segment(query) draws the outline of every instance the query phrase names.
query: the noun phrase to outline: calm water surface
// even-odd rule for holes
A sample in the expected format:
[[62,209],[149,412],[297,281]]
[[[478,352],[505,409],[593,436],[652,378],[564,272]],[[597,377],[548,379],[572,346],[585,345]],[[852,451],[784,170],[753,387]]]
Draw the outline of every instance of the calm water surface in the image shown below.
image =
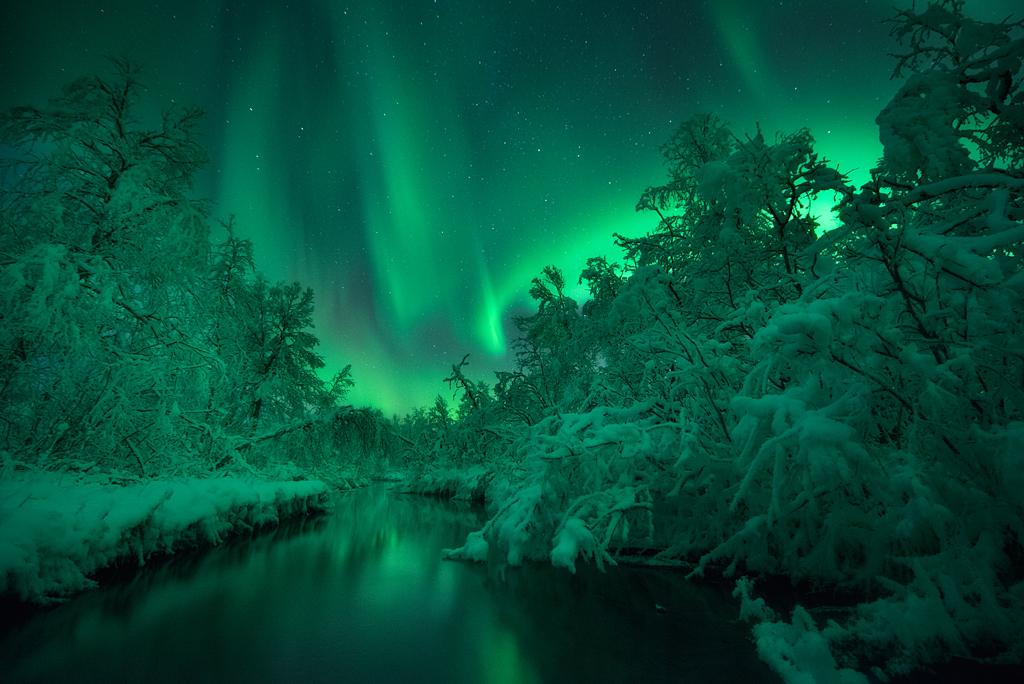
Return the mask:
[[576,576],[541,565],[512,570],[502,580],[480,566],[440,561],[440,549],[459,545],[467,532],[478,527],[479,515],[470,509],[375,487],[339,495],[334,514],[197,556],[175,560],[41,614],[6,634],[0,643],[0,679],[5,681],[186,682],[470,682],[488,684],[528,682],[772,682],[778,680],[756,657],[745,626],[736,622],[736,605],[719,589],[685,583],[677,573],[648,569],[620,569],[604,574],[584,569]]

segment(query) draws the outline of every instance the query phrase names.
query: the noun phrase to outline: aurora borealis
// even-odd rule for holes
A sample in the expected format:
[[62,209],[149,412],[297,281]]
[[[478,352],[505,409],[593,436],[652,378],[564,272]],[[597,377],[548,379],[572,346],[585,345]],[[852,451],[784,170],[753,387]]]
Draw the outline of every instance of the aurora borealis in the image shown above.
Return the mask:
[[[888,1],[847,2],[728,0],[713,2],[406,2],[175,2],[163,3],[109,2],[19,2],[5,8],[0,26],[0,105],[40,102],[73,76],[104,70],[104,55],[124,55],[144,66],[156,106],[172,101],[201,105],[208,113],[203,138],[212,160],[197,193],[213,199],[215,216],[236,215],[239,233],[254,240],[258,266],[273,279],[300,280],[316,289],[320,346],[330,372],[352,362],[357,383],[352,401],[398,412],[431,401],[451,363],[471,353],[470,373],[482,376],[508,361],[511,314],[525,310],[529,280],[550,262],[562,268],[573,283],[587,256],[615,253],[611,233],[639,234],[654,224],[632,209],[642,189],[663,179],[658,148],[681,120],[698,111],[715,111],[738,131],[812,129],[820,152],[861,181],[880,152],[873,118],[892,93]],[[968,1],[968,11],[982,19],[1007,15],[1015,2]]]

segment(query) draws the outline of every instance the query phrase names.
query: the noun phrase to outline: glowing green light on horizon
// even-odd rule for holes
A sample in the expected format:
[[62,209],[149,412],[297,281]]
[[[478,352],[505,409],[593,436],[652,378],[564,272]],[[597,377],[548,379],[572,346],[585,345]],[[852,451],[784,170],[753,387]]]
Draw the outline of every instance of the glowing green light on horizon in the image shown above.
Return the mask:
[[532,279],[538,276],[545,265],[555,265],[563,271],[567,285],[567,294],[581,304],[587,293],[585,285],[578,284],[578,278],[588,258],[603,256],[614,262],[621,262],[621,251],[614,243],[614,232],[637,237],[655,228],[658,220],[651,215],[634,211],[631,201],[624,196],[593,204],[579,211],[567,212],[558,222],[567,229],[557,232],[561,239],[550,243],[536,253],[527,255],[505,276],[497,290],[497,301],[502,310],[507,311],[515,307],[531,307],[535,304],[529,295],[529,286]]
[[[641,235],[656,227],[657,217],[632,211],[642,187],[663,181],[666,175],[656,148],[675,126],[663,122],[644,145],[630,151],[605,130],[561,129],[561,121],[575,117],[568,107],[537,115],[524,133],[507,102],[492,112],[485,137],[471,126],[465,107],[475,75],[465,65],[427,75],[420,70],[427,44],[410,43],[397,28],[401,23],[386,6],[360,4],[358,18],[331,4],[327,8],[340,49],[336,56],[336,72],[347,76],[331,86],[336,94],[325,100],[323,122],[336,122],[341,138],[311,164],[314,176],[341,162],[350,178],[353,215],[337,231],[360,231],[372,280],[351,319],[343,309],[317,319],[326,377],[351,362],[356,383],[350,401],[395,413],[430,404],[436,394],[449,392],[441,381],[452,362],[471,352],[472,376],[490,382],[492,369],[508,367],[509,316],[533,310],[529,284],[548,263],[560,267],[567,278],[567,294],[582,303],[589,293],[577,280],[587,258],[597,256],[623,261],[611,234]],[[744,91],[738,102],[716,102],[737,135],[752,133],[757,120],[767,135],[808,126],[816,138],[816,149],[862,183],[881,152],[873,119],[880,104],[846,86],[818,99],[774,98],[778,83],[756,25],[737,19],[757,9],[743,0],[714,3],[707,13]],[[259,264],[273,277],[295,278],[307,266],[296,255],[296,241],[281,227],[295,225],[298,212],[284,189],[250,167],[250,147],[275,138],[273,102],[282,77],[274,63],[284,46],[263,42],[261,57],[246,69],[248,88],[232,92],[232,111],[258,105],[250,117],[226,130],[222,149],[226,180],[220,204],[239,212],[240,229],[256,241]],[[825,228],[834,223],[831,198],[819,198],[811,208]],[[666,115],[676,121],[714,103],[693,107],[684,101]],[[576,159],[578,150],[589,151],[603,166]],[[536,147],[522,145],[521,135],[542,135]],[[321,269],[309,284],[319,288],[326,278]],[[276,151],[283,166],[287,147],[281,142]],[[530,154],[507,152],[516,144]],[[356,64],[364,77],[350,76]]]

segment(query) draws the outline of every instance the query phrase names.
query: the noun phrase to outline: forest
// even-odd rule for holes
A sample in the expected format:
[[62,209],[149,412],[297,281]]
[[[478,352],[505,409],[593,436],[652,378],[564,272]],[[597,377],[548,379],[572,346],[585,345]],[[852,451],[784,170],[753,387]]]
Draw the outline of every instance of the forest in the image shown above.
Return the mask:
[[[1019,664],[1024,656],[1024,244],[1024,21],[985,23],[968,18],[958,0],[898,11],[892,20],[898,90],[876,117],[884,154],[861,188],[816,151],[811,130],[737,132],[712,113],[688,117],[662,147],[667,178],[641,192],[636,209],[651,215],[652,231],[640,237],[616,236],[620,259],[591,258],[578,278],[590,295],[581,303],[567,296],[568,276],[552,264],[527,285],[536,310],[517,319],[514,366],[479,380],[465,355],[446,374],[451,393],[403,417],[349,406],[345,395],[359,369],[323,379],[312,326],[313,292],[297,284],[267,282],[254,265],[252,244],[192,193],[191,182],[205,155],[195,134],[198,110],[171,108],[152,126],[134,117],[142,89],[129,62],[116,61],[112,76],[75,80],[46,108],[19,107],[0,118],[0,139],[7,154],[0,198],[0,453],[2,589],[38,599],[85,586],[103,559],[81,560],[75,583],[62,571],[47,585],[43,543],[28,539],[18,492],[100,489],[111,498],[166,482],[197,490],[231,481],[231,496],[267,504],[254,521],[234,519],[208,537],[321,507],[325,490],[399,475],[407,491],[480,501],[488,521],[445,557],[486,563],[504,573],[541,561],[576,573],[581,563],[678,567],[681,577],[729,582],[762,659],[790,683],[882,681],[955,658]],[[137,540],[139,556],[195,539],[195,520],[152,548]],[[799,606],[782,609],[769,589],[780,578],[799,589]],[[140,531],[153,524],[159,504],[147,503],[130,524]],[[256,483],[288,483],[269,504]],[[827,225],[810,206],[823,198],[835,207]]]

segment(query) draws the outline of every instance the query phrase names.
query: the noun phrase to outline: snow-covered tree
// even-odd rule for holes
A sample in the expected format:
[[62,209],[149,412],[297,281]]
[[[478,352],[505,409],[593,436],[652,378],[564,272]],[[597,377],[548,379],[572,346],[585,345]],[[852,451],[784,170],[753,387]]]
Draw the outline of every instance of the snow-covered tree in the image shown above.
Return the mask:
[[[591,260],[583,275],[593,300],[563,308],[556,279],[533,281],[539,310],[526,329],[527,363],[500,378],[498,397],[540,397],[543,406],[515,426],[505,480],[495,479],[491,520],[449,555],[513,565],[535,558],[571,569],[587,558],[604,564],[641,546],[658,550],[658,561],[688,564],[696,574],[783,575],[804,583],[857,593],[865,599],[847,609],[830,608],[826,623],[815,606],[798,607],[788,622],[752,595],[752,581],[742,578],[736,587],[764,657],[787,678],[858,682],[865,678],[844,666],[875,666],[882,677],[957,655],[1019,660],[1024,648],[1024,525],[1024,271],[1024,140],[1022,133],[1024,22],[983,23],[965,16],[963,1],[947,0],[899,11],[893,23],[901,88],[877,118],[885,154],[866,185],[855,191],[835,168],[817,156],[807,130],[767,140],[760,132],[741,141],[713,116],[692,117],[664,146],[670,180],[645,191],[637,208],[657,213],[658,227],[643,238],[619,238],[627,269],[620,273],[605,260]],[[838,226],[821,236],[809,203],[820,196],[837,198]]]
[[141,118],[139,72],[128,62],[114,61],[112,76],[77,79],[46,107],[18,107],[0,117],[0,139],[9,153],[2,166],[0,253],[0,416],[0,448],[7,466],[118,470],[137,476],[238,465],[309,456],[305,463],[337,457],[334,438],[367,433],[364,417],[341,405],[352,378],[347,368],[326,386],[316,373],[322,366],[311,330],[313,293],[297,285],[269,285],[254,269],[251,243],[238,237],[229,221],[226,241],[211,246],[206,205],[191,196],[191,179],[205,158],[194,134],[199,110],[170,108],[154,122]]
[[204,206],[187,196],[191,179],[204,157],[194,135],[197,111],[168,109],[157,126],[146,126],[135,117],[141,89],[133,66],[115,61],[114,78],[84,78],[72,83],[47,108],[19,107],[0,117],[0,135],[17,152],[7,162],[4,191],[6,229],[3,233],[5,337],[5,400],[10,402],[8,443],[16,460],[72,462],[88,449],[115,463],[129,463],[144,473],[149,462],[165,463],[168,452],[185,450],[194,436],[185,419],[200,400],[191,390],[216,370],[214,356],[199,345],[189,322],[200,298],[208,246]]

